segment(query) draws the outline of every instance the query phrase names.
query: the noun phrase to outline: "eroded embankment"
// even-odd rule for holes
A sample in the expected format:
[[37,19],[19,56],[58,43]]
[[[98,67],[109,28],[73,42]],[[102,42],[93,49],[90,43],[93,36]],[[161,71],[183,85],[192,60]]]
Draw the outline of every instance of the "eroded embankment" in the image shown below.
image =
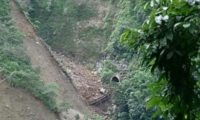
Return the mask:
[[25,47],[26,45],[28,55],[30,56],[31,63],[33,67],[39,67],[40,69],[40,76],[43,81],[47,83],[49,83],[53,82],[58,84],[59,85],[59,89],[57,90],[58,100],[57,98],[58,104],[63,102],[66,101],[72,106],[74,110],[79,111],[84,114],[88,114],[89,110],[86,104],[80,99],[79,95],[76,90],[73,86],[70,81],[57,65],[55,61],[51,56],[49,52],[46,48],[42,42],[40,37],[38,37],[29,21],[27,20],[16,5],[13,0],[10,1],[11,6],[11,10],[10,13],[20,31],[24,33],[26,36],[24,40],[23,40]]

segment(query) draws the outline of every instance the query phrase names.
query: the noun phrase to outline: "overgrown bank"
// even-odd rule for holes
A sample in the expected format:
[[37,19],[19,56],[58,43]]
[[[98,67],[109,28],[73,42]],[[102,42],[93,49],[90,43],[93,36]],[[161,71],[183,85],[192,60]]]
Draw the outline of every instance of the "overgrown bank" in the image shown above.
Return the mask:
[[5,0],[1,0],[3,1],[0,1],[0,36],[0,61],[1,59],[0,68],[0,77],[4,80],[9,82],[11,86],[17,87],[21,87],[32,93],[34,96],[42,100],[47,107],[56,112],[58,109],[57,110],[56,99],[56,95],[54,91],[49,89],[51,85],[52,84],[44,84],[40,79],[37,73],[37,68],[33,69],[31,66],[29,58],[26,52],[25,53],[26,50],[23,44],[22,40],[25,36],[17,30],[12,19],[9,14],[10,7],[9,6],[9,1]]

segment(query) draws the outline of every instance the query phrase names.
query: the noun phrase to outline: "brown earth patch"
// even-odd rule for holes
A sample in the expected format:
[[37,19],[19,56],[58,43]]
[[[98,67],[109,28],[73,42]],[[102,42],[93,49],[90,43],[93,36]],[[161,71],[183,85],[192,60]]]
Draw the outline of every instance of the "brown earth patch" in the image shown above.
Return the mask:
[[0,119],[3,120],[58,120],[58,117],[52,112],[47,108],[46,108],[42,102],[31,95],[31,94],[20,88],[16,88],[12,87],[7,83],[6,82],[2,82],[0,85]]

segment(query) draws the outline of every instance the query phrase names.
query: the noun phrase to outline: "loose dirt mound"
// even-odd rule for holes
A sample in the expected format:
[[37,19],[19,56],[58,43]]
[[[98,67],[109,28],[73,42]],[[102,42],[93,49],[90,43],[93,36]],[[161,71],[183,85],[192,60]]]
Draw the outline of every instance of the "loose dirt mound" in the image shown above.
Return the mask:
[[4,82],[0,84],[0,119],[3,120],[58,120],[58,119],[54,113],[53,113],[44,106],[42,102],[36,99],[31,95],[23,90],[19,88],[15,88],[11,87],[5,82]]
[[46,48],[42,42],[41,38],[37,36],[32,26],[26,19],[14,2],[15,1],[11,0],[10,5],[11,3],[11,9],[10,13],[16,24],[21,31],[22,32],[26,35],[26,38],[24,39],[24,43],[27,48],[27,51],[30,57],[32,66],[35,67],[40,67],[40,76],[43,81],[47,83],[49,82],[53,82],[58,84],[59,86],[59,90],[57,91],[58,97],[57,102],[58,100],[58,104],[67,101],[75,110],[79,111],[84,114],[88,114],[90,113],[88,108],[84,102],[80,99],[79,95],[76,90],[73,86],[70,81],[57,65],[55,61],[51,56],[49,52]]

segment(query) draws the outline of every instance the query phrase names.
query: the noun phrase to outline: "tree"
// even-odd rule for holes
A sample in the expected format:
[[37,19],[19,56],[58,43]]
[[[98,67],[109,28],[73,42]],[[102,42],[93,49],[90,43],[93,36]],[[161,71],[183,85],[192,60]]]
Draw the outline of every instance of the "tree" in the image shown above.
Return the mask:
[[152,0],[143,6],[147,10],[152,10],[142,26],[136,29],[132,29],[127,30],[122,34],[121,38],[121,42],[129,44],[133,48],[137,49],[142,55],[143,53],[142,64],[150,68],[152,73],[159,73],[157,81],[150,85],[149,87],[152,91],[151,99],[150,98],[146,107],[148,108],[154,106],[160,108],[153,116],[161,115],[164,117],[170,117],[175,120],[191,120],[200,119],[200,114],[199,85],[200,85],[199,78],[199,69],[200,63],[197,58],[199,57],[199,50],[200,38],[199,40],[200,30],[199,8],[200,0]]

